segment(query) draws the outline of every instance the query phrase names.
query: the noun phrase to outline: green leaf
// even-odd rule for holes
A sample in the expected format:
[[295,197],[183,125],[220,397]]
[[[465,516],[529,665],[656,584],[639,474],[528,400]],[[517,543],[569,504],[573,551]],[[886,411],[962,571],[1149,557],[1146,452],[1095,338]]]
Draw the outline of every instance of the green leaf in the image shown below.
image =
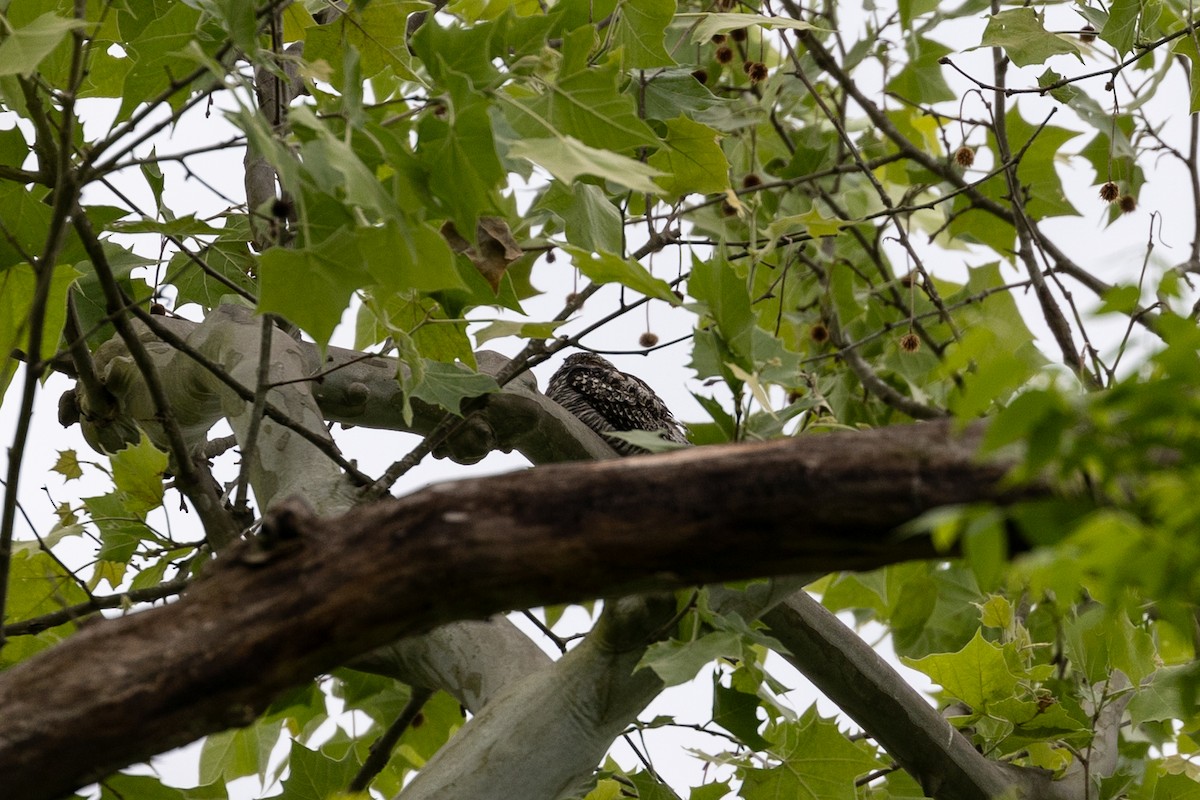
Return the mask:
[[506,106],[516,130],[523,138],[536,139],[564,136],[575,138],[588,147],[620,153],[633,151],[636,147],[657,145],[658,141],[652,130],[638,117],[633,98],[618,91],[619,65],[615,63],[591,67],[586,58],[596,35],[590,25],[564,36],[562,65],[557,81],[544,86],[540,94],[531,99],[512,99]]
[[360,765],[352,751],[338,762],[317,751],[310,750],[293,739],[288,762],[290,775],[283,781],[283,790],[279,800],[326,800],[332,795],[343,792],[358,771]]
[[1196,38],[1191,36],[1182,36],[1175,41],[1171,48],[1172,54],[1187,57],[1189,64],[1189,75],[1190,99],[1189,112],[1193,114],[1200,112],[1200,52],[1198,48]]
[[499,388],[494,378],[489,375],[478,373],[463,364],[438,362],[426,359],[423,377],[412,390],[412,396],[440,407],[459,415],[461,400],[497,391]]
[[352,234],[344,229],[316,247],[295,249],[271,248],[261,258],[260,275],[261,287],[258,310],[262,313],[277,313],[307,331],[319,345],[324,346],[339,322],[353,292],[370,282],[370,276],[358,257],[356,243]]
[[486,107],[480,102],[465,108],[456,110],[452,124],[431,114],[423,116],[418,128],[417,158],[428,177],[430,190],[445,207],[446,215],[452,218],[461,232],[474,231],[479,215],[500,212],[494,192],[506,176],[496,152],[496,141]]
[[568,190],[564,184],[555,182],[551,185],[536,208],[549,210],[563,220],[567,241],[581,248],[598,252],[620,252],[622,245],[622,217],[620,212],[599,187],[589,183],[573,182]]
[[443,236],[431,226],[425,223],[405,225],[392,221],[383,226],[358,230],[355,234],[364,264],[374,279],[382,286],[393,291],[417,290],[427,292],[467,288],[455,265],[454,254]]
[[84,475],[80,466],[76,452],[72,449],[58,451],[59,455],[55,463],[50,469],[64,476],[65,480],[71,480],[80,478]]
[[638,262],[608,253],[594,253],[575,247],[567,246],[563,248],[572,258],[573,265],[590,280],[598,284],[619,283],[646,296],[666,301],[677,306],[680,301],[666,282],[653,276]]
[[1074,42],[1046,31],[1043,24],[1043,16],[1030,7],[1004,10],[991,16],[983,35],[981,47],[1002,47],[1016,66],[1041,65],[1052,55],[1069,54],[1080,56],[1079,46]]
[[729,188],[729,164],[719,144],[719,135],[712,128],[684,117],[680,117],[665,122],[667,130],[666,145],[648,159],[647,165],[666,173],[655,180],[662,188],[662,193],[669,197],[677,197],[692,193],[712,194],[721,192]]
[[714,674],[712,721],[734,735],[747,746],[755,750],[763,750],[769,746],[769,742],[760,735],[758,730],[761,723],[757,714],[760,703],[757,695],[726,687],[720,684],[718,676]]
[[188,254],[181,252],[174,255],[168,264],[166,281],[177,288],[176,308],[192,301],[206,310],[215,308],[224,297],[238,294],[228,283],[243,290],[251,298],[259,291],[259,284],[251,277],[259,268],[258,260],[251,254],[246,240],[222,238],[196,255],[208,269],[204,270]]
[[903,658],[905,664],[924,673],[945,689],[947,693],[960,700],[976,711],[982,713],[990,703],[1012,696],[1016,691],[1019,680],[1009,669],[1003,649],[983,639],[981,632],[977,631],[973,639],[960,651],[950,654],[938,654],[919,659]]
[[[132,64],[125,78],[122,101],[118,114],[118,119],[125,119],[140,104],[166,90],[171,83],[195,71],[197,62],[186,55],[195,39],[201,12],[183,3],[170,3],[164,12],[151,15],[149,23],[135,35],[127,40],[126,49]],[[179,108],[189,95],[184,91],[177,91],[169,98],[173,108]],[[122,34],[126,24],[122,21]]]
[[38,66],[70,32],[87,26],[83,21],[62,18],[51,12],[46,12],[28,24],[10,31],[0,44],[0,77],[16,75],[28,77],[36,71]]
[[[28,324],[34,298],[36,279],[32,268],[24,263],[6,269],[0,268],[0,360],[0,398],[4,395],[20,363],[10,356],[16,349],[29,355]],[[43,322],[42,340],[37,358],[43,360],[58,349],[59,339],[66,317],[66,295],[71,285],[81,274],[67,265],[59,265],[53,269]]]
[[668,686],[680,685],[691,680],[703,666],[721,658],[740,658],[742,653],[741,637],[730,631],[720,631],[706,634],[697,639],[685,642],[674,640],[652,644],[646,651],[639,663],[638,668],[650,668]]
[[1143,4],[1142,0],[1114,0],[1109,6],[1108,19],[1099,31],[1099,38],[1113,46],[1122,57],[1131,52],[1138,32],[1138,23]]
[[638,430],[640,431],[614,432],[605,432],[604,437],[621,440],[653,453],[669,452],[674,450],[683,449],[688,445],[670,441],[663,438],[656,432]]
[[495,321],[474,333],[477,346],[481,346],[491,340],[511,336],[527,339],[543,339],[550,338],[558,326],[564,324],[565,320],[541,322]]
[[280,736],[282,719],[257,721],[246,728],[237,728],[212,734],[205,738],[200,754],[199,765],[199,775],[201,782],[231,781],[245,776],[266,774],[271,754]]
[[[78,584],[64,569],[60,562],[40,550],[15,547],[9,564],[8,591],[5,613],[7,622],[29,619],[62,610],[63,606],[86,602],[88,597]],[[61,641],[76,627],[73,623],[53,628],[36,635],[10,638],[0,653],[0,668],[5,668]]]
[[[142,541],[156,541],[157,537],[147,526],[142,515],[126,506],[127,500],[122,493],[114,491],[106,494],[83,499],[85,506],[93,522],[99,531],[101,545],[97,558],[110,563],[109,574],[105,577],[111,577],[114,587],[119,584],[124,565],[128,564]],[[98,583],[99,576],[93,576],[93,584]]]
[[939,59],[952,53],[953,49],[925,37],[914,36],[905,38],[905,48],[909,57],[900,72],[886,84],[888,91],[918,103],[929,103],[940,102],[954,99],[957,95],[950,89],[943,76],[943,69]]
[[122,233],[155,233],[171,235],[181,238],[195,236],[209,235],[214,236],[221,234],[224,230],[216,227],[205,221],[196,219],[193,213],[180,218],[165,220],[146,219],[133,221],[119,221],[112,224],[113,229]]
[[663,43],[665,30],[671,21],[676,9],[675,0],[622,0],[613,32],[612,47],[621,49],[621,64],[626,69],[638,69],[667,66],[674,66],[675,62],[667,52]]
[[1065,128],[1047,125],[1039,129],[1027,122],[1015,106],[1005,118],[1009,139],[1014,153],[1032,141],[1017,168],[1017,176],[1029,199],[1026,205],[1026,212],[1036,218],[1063,215],[1077,216],[1079,212],[1068,199],[1057,172],[1057,164],[1066,143],[1081,134]]
[[113,479],[117,490],[126,502],[126,507],[129,512],[140,516],[162,505],[164,493],[163,476],[168,464],[168,455],[154,446],[143,432],[140,442],[119,451],[111,456]]
[[780,28],[804,31],[813,30],[824,30],[809,23],[786,17],[731,13],[700,13],[689,12],[676,14],[677,19],[689,24],[695,21],[695,25],[691,30],[691,40],[693,44],[707,43],[713,35],[747,27],[753,25],[771,29]]
[[738,275],[733,265],[723,258],[713,257],[706,261],[694,256],[688,284],[688,292],[690,296],[704,303],[716,324],[722,340],[745,369],[754,370],[753,333],[755,321],[745,280]]
[[610,151],[593,148],[570,136],[564,136],[559,138],[527,139],[509,143],[509,157],[524,158],[544,168],[563,183],[570,184],[583,175],[590,175],[605,179],[639,192],[657,194],[661,188],[652,181],[663,173],[636,160]]
[[368,4],[353,3],[350,9],[337,15],[327,24],[313,27],[306,30],[304,56],[311,61],[323,61],[334,69],[333,79],[339,84],[344,82],[342,54],[350,47],[360,53],[363,78],[373,78],[389,66],[395,76],[404,80],[415,79],[411,66],[412,59],[407,46],[407,22],[412,13],[429,8],[430,3],[419,0],[373,0]]
[[767,731],[767,738],[777,743],[773,749],[783,760],[782,764],[767,769],[747,768],[738,769],[743,781],[742,796],[769,798],[819,798],[823,800],[855,800],[858,796],[855,785],[856,779],[882,765],[880,761],[848,740],[839,731],[834,721],[820,718],[814,705],[796,722],[785,723]]

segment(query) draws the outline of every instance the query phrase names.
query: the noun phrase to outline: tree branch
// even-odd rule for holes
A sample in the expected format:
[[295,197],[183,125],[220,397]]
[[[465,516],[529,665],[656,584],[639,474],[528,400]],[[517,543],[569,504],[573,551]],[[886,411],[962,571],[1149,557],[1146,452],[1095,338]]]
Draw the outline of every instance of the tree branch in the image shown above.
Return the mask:
[[482,617],[502,610],[762,576],[872,567],[936,554],[927,538],[894,536],[896,527],[937,506],[970,502],[1007,502],[1047,492],[1046,488],[1002,488],[1005,465],[977,461],[978,425],[961,437],[945,422],[701,449],[614,462],[563,465],[432,487],[403,499],[358,509],[334,520],[311,517],[295,501],[267,520],[264,542],[235,544],[178,603],[96,625],[0,676],[0,702],[7,720],[0,732],[0,771],[11,791],[29,800],[51,799],[112,771],[211,732],[251,721],[278,693],[380,645],[453,620]]

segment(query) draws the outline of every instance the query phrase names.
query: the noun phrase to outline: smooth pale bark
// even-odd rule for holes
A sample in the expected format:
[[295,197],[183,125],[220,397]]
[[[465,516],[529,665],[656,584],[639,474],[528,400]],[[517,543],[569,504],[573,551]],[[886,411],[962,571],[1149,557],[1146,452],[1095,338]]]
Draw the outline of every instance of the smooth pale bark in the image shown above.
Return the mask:
[[550,466],[519,473],[434,486],[408,497],[361,508],[334,519],[312,517],[293,504],[268,521],[263,542],[232,547],[179,603],[96,625],[0,676],[0,705],[7,721],[0,729],[0,773],[18,797],[50,799],[104,774],[214,731],[248,722],[279,692],[380,645],[456,620],[487,617],[497,611],[763,576],[866,568],[935,554],[927,538],[894,535],[897,527],[932,508],[957,503],[1012,500],[1014,492],[1001,486],[1004,465],[981,463],[975,456],[978,435],[956,436],[950,424],[933,423],[754,444],[705,448],[618,461]]

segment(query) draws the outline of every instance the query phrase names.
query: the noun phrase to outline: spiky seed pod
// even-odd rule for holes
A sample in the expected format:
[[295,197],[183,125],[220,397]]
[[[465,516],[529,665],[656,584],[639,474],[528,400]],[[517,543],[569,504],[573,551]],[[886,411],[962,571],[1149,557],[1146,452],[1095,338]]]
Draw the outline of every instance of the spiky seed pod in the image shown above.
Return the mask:
[[1090,24],[1086,24],[1081,28],[1081,32],[1079,36],[1080,40],[1085,43],[1090,43],[1095,41],[1097,37],[1095,28]]
[[654,332],[646,331],[640,335],[638,342],[640,347],[645,348],[651,348],[658,344],[659,338]]
[[702,69],[696,69],[691,74],[700,84],[706,84],[708,79],[708,74],[706,70]]
[[899,344],[901,350],[907,353],[916,353],[920,348],[920,338],[914,333],[910,332],[900,337]]
[[1136,209],[1137,203],[1136,198],[1129,194],[1125,194],[1119,198],[1119,207],[1122,213],[1127,214],[1131,213]]
[[745,42],[748,36],[747,28],[738,28],[730,31],[730,37],[737,42]]
[[1120,195],[1119,188],[1116,183],[1109,181],[1102,185],[1099,191],[1100,198],[1106,202],[1113,202],[1117,200]]
[[765,64],[758,62],[753,63],[748,71],[748,74],[752,83],[759,83],[766,80],[770,74]]
[[721,216],[728,217],[736,216],[738,210],[727,200],[722,200],[720,207],[720,212]]
[[725,34],[720,33],[716,33],[711,36],[712,43],[719,45],[726,43],[726,38]]
[[715,52],[715,59],[721,64],[729,64],[733,59],[734,54],[732,49],[727,46],[720,46]]
[[957,164],[964,168],[969,168],[974,164],[975,158],[975,152],[973,148],[964,145],[958,148],[954,155],[954,159]]
[[753,189],[761,186],[763,182],[760,176],[754,173],[747,173],[742,179],[741,184],[744,189]]
[[814,342],[820,344],[829,340],[829,333],[828,329],[824,323],[816,323],[810,328],[809,333],[810,339]]
[[[622,372],[604,358],[590,353],[577,353],[568,357],[551,378],[546,394],[600,435],[614,432],[643,431],[657,432],[667,441],[687,444],[687,440],[670,410],[647,384],[636,377]],[[612,447],[621,455],[636,455],[647,451],[618,439],[607,439]]]

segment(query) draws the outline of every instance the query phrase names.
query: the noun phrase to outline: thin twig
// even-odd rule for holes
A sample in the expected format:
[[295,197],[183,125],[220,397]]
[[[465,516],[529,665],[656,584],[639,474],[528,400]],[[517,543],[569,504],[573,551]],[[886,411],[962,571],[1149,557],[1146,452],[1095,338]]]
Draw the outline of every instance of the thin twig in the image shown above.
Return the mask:
[[433,696],[433,690],[422,687],[411,687],[410,699],[395,721],[370,747],[368,756],[358,772],[347,787],[348,793],[365,792],[371,782],[382,770],[390,759],[392,751],[403,734],[413,724],[425,703]]

